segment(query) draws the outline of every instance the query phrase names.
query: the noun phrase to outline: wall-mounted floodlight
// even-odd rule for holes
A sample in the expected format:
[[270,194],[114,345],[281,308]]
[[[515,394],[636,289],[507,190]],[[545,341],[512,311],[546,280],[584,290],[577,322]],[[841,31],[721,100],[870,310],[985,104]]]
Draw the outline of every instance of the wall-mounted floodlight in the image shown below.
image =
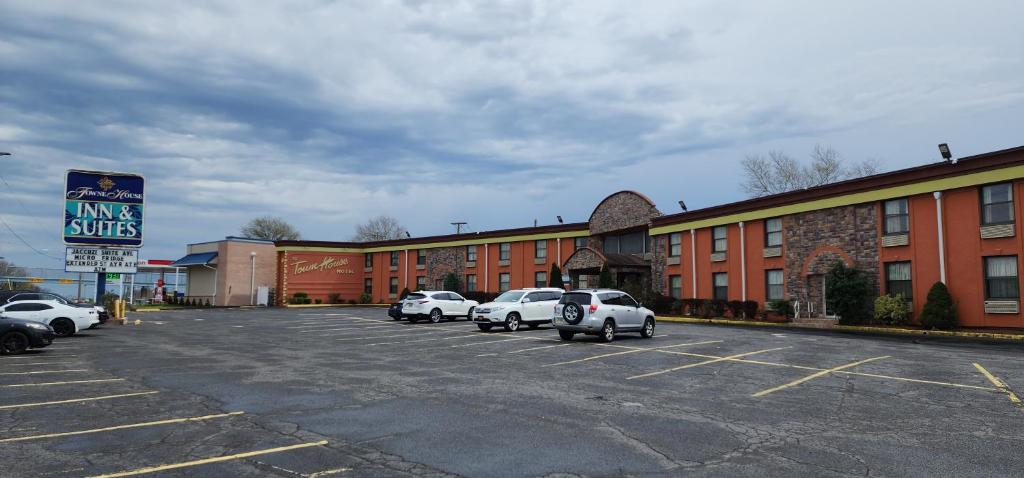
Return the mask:
[[688,210],[686,205],[685,205],[684,201],[680,200],[678,203],[682,211],[685,212]]
[[950,149],[946,143],[943,143],[938,145],[939,150],[943,158],[948,161],[951,161],[952,157]]
[[562,216],[559,215],[557,216],[556,217],[559,224],[564,224],[564,222]]

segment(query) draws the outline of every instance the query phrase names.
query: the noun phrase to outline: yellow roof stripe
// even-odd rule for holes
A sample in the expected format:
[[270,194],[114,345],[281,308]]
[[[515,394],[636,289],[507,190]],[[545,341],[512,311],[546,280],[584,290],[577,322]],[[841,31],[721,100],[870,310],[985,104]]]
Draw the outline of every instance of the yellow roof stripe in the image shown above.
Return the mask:
[[408,244],[393,246],[384,246],[360,248],[354,247],[292,246],[285,246],[277,247],[276,251],[287,251],[347,253],[359,253],[382,252],[462,246],[549,239],[584,237],[589,236],[589,230],[584,230],[553,233],[532,234],[509,236],[466,239],[452,241],[416,244]]

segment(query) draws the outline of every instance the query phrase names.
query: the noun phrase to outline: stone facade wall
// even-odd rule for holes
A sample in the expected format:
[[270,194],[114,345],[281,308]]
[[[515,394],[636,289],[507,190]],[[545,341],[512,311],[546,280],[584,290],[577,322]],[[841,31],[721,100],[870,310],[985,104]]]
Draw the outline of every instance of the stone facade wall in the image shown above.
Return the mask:
[[613,231],[640,226],[649,226],[652,219],[662,215],[660,211],[646,198],[637,193],[629,191],[621,191],[610,196],[597,206],[590,219],[589,226],[591,236],[598,235]]
[[653,249],[649,254],[651,257],[651,286],[653,290],[668,295],[668,286],[665,272],[667,261],[668,235],[652,236],[652,245]]
[[592,250],[586,249],[581,249],[572,255],[572,257],[566,262],[565,267],[566,272],[583,269],[592,268],[600,268],[604,263],[603,259],[598,254]]
[[821,278],[837,260],[841,260],[865,272],[876,294],[879,287],[878,281],[879,267],[877,221],[876,205],[871,204],[840,207],[797,214],[783,217],[783,221],[786,278],[785,283],[788,296],[805,304],[809,301],[815,304],[815,313],[820,314],[822,301]]
[[465,264],[465,247],[445,247],[441,248],[427,249],[426,272],[427,288],[433,288],[435,283],[442,283],[445,276],[449,273],[454,272],[461,282],[465,280],[464,276]]

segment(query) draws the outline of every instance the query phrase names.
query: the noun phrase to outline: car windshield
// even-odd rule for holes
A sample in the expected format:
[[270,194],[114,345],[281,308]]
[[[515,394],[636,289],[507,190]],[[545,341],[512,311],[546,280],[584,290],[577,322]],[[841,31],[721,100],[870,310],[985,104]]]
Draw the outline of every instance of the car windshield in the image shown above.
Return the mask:
[[423,294],[417,293],[411,293],[405,298],[408,300],[414,300],[423,299],[427,297]]
[[521,291],[509,291],[502,294],[495,299],[494,302],[517,302],[525,293]]
[[582,305],[591,305],[591,293],[575,293],[571,292],[563,294],[560,300],[559,299],[559,304],[564,304],[572,302]]

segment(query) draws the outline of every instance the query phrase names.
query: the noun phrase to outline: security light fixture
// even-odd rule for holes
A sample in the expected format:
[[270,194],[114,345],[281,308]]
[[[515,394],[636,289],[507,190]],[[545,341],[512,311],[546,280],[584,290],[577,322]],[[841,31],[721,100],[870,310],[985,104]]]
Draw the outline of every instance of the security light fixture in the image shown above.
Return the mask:
[[12,153],[6,152],[0,152],[0,156],[10,156],[11,154]]
[[682,211],[685,212],[688,210],[686,205],[685,205],[684,201],[680,200],[678,203]]
[[946,143],[943,143],[938,145],[939,150],[943,158],[948,161],[951,161],[952,157],[950,149]]
[[562,216],[559,215],[557,216],[556,217],[559,224],[564,224],[564,222]]
[[405,234],[407,238],[411,238],[411,235],[409,231],[405,231]]

